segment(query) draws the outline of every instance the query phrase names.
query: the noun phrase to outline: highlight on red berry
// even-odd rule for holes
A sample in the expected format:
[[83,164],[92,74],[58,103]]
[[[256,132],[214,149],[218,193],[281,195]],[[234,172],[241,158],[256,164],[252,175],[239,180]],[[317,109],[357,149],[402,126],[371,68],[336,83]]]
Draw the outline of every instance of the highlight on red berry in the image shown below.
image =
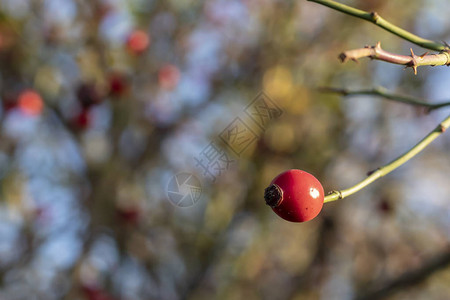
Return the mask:
[[291,169],[280,174],[272,180],[271,184],[265,190],[264,197],[267,205],[271,206],[272,210],[279,216],[287,221],[296,222],[306,222],[316,217],[320,212],[323,206],[324,200],[324,191],[320,182],[312,175],[304,171],[295,169]]

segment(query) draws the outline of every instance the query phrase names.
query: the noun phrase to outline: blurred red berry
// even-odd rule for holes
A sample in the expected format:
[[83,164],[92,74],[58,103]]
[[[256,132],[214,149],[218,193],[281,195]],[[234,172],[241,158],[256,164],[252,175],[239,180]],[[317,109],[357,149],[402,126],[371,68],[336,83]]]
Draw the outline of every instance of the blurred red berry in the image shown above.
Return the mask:
[[35,116],[41,114],[41,113],[43,109],[44,105],[43,101],[41,97],[36,91],[32,90],[26,90],[19,94],[17,104],[19,109],[24,113],[31,116]]
[[17,107],[17,100],[16,98],[9,95],[5,95],[7,96],[3,96],[3,101],[2,106],[3,104],[3,109],[4,111],[8,111],[16,107]]
[[103,100],[102,99],[95,85],[91,83],[81,83],[78,87],[76,93],[78,101],[79,101],[83,108],[88,108],[94,105],[99,103]]
[[267,205],[271,206],[274,212],[284,219],[293,222],[303,222],[308,221],[316,217],[322,209],[324,200],[324,191],[322,186],[318,180],[313,175],[301,170],[292,169],[282,173],[275,178],[271,183],[269,187],[265,189],[264,197]]
[[386,215],[392,212],[393,209],[391,204],[388,200],[384,199],[382,199],[378,204],[378,210],[379,210],[381,214],[385,214]]
[[122,96],[126,91],[128,87],[125,76],[122,75],[118,73],[114,73],[116,74],[112,74],[109,78],[109,90],[111,95],[116,96]]
[[119,207],[117,210],[117,214],[120,220],[124,221],[126,223],[131,224],[135,224],[137,223],[139,219],[140,213],[138,209],[134,207]]
[[87,300],[113,300],[115,299],[111,296],[110,296],[100,288],[95,286],[93,286],[83,285],[81,288],[85,295]]
[[175,88],[179,81],[180,77],[180,73],[179,69],[175,66],[170,64],[167,64],[160,68],[159,72],[158,73],[158,81],[161,88],[169,90]]
[[73,121],[74,125],[78,128],[81,129],[85,129],[89,127],[91,123],[91,117],[90,113],[88,109],[82,109],[75,117]]
[[140,54],[144,52],[148,47],[150,43],[150,39],[149,35],[145,32],[141,30],[135,30],[129,35],[126,43],[127,47],[132,53],[136,54]]

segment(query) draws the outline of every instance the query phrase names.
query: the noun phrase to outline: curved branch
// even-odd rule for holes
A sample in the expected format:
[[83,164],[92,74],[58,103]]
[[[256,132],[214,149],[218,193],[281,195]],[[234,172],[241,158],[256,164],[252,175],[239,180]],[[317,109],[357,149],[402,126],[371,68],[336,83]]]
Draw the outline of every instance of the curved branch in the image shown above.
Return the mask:
[[437,51],[448,49],[448,46],[445,44],[438,43],[418,36],[395,25],[387,21],[380,16],[375,12],[368,12],[351,7],[334,1],[328,0],[306,0],[312,2],[313,2],[329,7],[333,9],[355,17],[363,19],[372,23],[396,35],[421,47]]
[[449,266],[450,264],[450,250],[448,250],[443,253],[439,254],[432,258],[421,267],[417,269],[404,274],[397,278],[392,281],[381,288],[360,296],[355,299],[359,300],[367,300],[384,299],[390,295],[401,289],[414,285],[426,279],[430,276],[436,272]]
[[428,54],[428,52],[421,55],[415,55],[411,48],[411,55],[408,56],[391,53],[382,49],[379,41],[375,46],[367,46],[363,48],[349,50],[344,52],[339,55],[339,59],[343,62],[350,60],[356,61],[360,58],[366,57],[383,61],[395,64],[404,65],[412,68],[415,74],[417,74],[417,67],[427,65],[431,66],[444,65],[450,65],[450,54],[449,50],[442,51],[438,54]]
[[444,107],[450,106],[450,101],[446,102],[430,103],[421,99],[416,98],[409,96],[394,94],[389,93],[386,89],[382,87],[378,87],[373,89],[351,90],[340,88],[327,87],[318,88],[320,92],[332,93],[339,94],[345,97],[348,97],[360,95],[369,95],[381,97],[393,101],[426,108],[430,111]]
[[357,184],[347,189],[339,191],[333,191],[325,197],[324,201],[325,203],[342,199],[351,195],[355,193],[369,185],[376,180],[388,174],[405,163],[419,153],[425,148],[434,140],[438,137],[443,133],[450,127],[450,114],[445,120],[440,123],[437,127],[418,143],[408,151],[396,159],[389,163],[369,173],[369,176]]

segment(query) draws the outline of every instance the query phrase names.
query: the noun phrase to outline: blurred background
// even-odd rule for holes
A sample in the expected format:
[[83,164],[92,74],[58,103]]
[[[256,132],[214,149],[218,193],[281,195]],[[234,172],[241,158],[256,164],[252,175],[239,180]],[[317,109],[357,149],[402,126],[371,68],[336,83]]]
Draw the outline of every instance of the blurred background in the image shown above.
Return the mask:
[[[341,64],[337,58],[339,52],[380,42],[385,50],[402,54],[426,52],[370,24],[310,2],[279,0],[167,0],[0,0],[0,280],[0,299],[86,299],[90,300],[193,299],[447,299],[450,292],[450,183],[450,134],[443,135],[414,160],[350,198],[325,205],[319,217],[304,224],[289,223],[276,216],[264,203],[263,190],[277,174],[295,167],[316,175],[327,191],[349,187],[364,178],[367,172],[387,163],[414,145],[450,113],[448,107],[432,112],[367,96],[347,97],[318,93],[316,87],[327,86],[355,89],[383,86],[393,92],[419,97],[435,102],[450,99],[450,69],[443,67],[420,67],[418,75],[401,67],[371,60]],[[444,0],[386,1],[341,1],[365,10],[375,11],[393,23],[435,41],[450,41],[450,8]]]

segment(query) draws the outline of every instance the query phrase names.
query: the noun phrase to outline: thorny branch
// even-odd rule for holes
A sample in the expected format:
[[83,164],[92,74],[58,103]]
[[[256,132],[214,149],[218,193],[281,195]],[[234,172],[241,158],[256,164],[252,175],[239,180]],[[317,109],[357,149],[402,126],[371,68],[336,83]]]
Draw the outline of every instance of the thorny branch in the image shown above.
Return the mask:
[[383,61],[395,64],[404,65],[412,68],[415,74],[417,74],[417,67],[427,65],[431,66],[444,65],[450,66],[450,54],[449,50],[444,50],[437,54],[429,54],[426,52],[421,55],[415,55],[411,48],[411,55],[402,55],[391,53],[382,49],[379,41],[375,46],[367,46],[362,48],[350,50],[344,52],[339,55],[339,59],[343,62],[350,60],[357,62],[358,59],[366,57]]
[[[380,17],[376,12],[367,12],[330,0],[307,0],[313,2],[318,3],[349,15],[366,20],[402,38],[422,47],[441,52],[430,56],[427,52],[417,57],[411,48],[411,56],[394,54],[383,50],[379,42],[375,46],[346,51],[338,55],[342,62],[349,60],[357,61],[361,57],[367,57],[405,66],[412,68],[415,75],[419,66],[428,65],[432,66],[441,65],[450,65],[450,47],[445,41],[441,44],[422,38],[396,26]],[[325,197],[325,202],[339,200],[358,191],[379,178],[389,173],[410,159],[425,148],[431,142],[450,127],[450,115],[422,140],[408,151],[390,163],[370,173],[368,177],[351,188],[340,191],[334,191]],[[450,263],[450,252],[446,252],[432,259],[421,268],[403,275],[381,288],[368,293],[357,298],[367,300],[381,299],[405,287],[413,285],[425,279],[440,269],[447,267]],[[450,102],[432,104],[412,97],[390,94],[381,88],[369,90],[349,91],[344,89],[328,88],[323,88],[322,91],[341,94],[345,96],[358,95],[371,95],[380,96],[393,101],[426,107],[430,110],[450,105]]]

